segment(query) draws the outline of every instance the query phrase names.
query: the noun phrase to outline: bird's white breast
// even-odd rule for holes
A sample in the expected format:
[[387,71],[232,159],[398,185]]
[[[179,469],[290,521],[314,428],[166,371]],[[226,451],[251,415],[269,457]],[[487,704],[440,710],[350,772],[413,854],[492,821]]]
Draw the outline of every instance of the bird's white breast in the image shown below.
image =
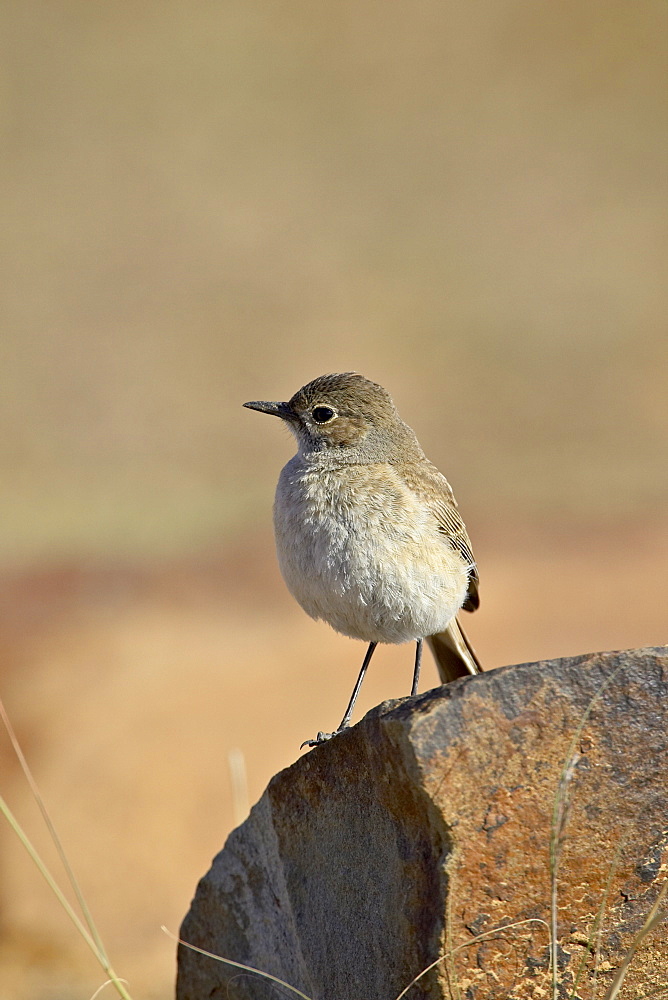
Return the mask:
[[468,568],[438,529],[435,517],[405,484],[391,465],[353,465],[331,470],[312,468],[296,455],[281,472],[274,507],[274,523],[280,568],[290,591],[310,617],[325,620],[340,633],[369,642],[397,643],[428,636],[443,630],[464,602],[468,583]]

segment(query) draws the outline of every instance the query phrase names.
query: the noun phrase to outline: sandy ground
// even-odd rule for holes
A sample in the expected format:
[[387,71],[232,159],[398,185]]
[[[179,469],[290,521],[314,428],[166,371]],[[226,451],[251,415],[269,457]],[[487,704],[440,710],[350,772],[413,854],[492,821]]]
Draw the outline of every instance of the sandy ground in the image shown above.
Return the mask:
[[[5,701],[118,971],[129,979],[135,998],[169,997],[173,981],[173,945],[159,929],[162,924],[176,931],[199,878],[247,806],[233,793],[228,760],[230,751],[243,751],[251,803],[257,799],[272,774],[298,758],[300,741],[338,723],[360,662],[362,645],[334,634],[326,625],[309,621],[287,594],[277,571],[269,536],[240,545],[217,562],[191,561],[149,568],[72,566],[5,579],[1,586]],[[666,642],[665,594],[668,583],[668,526],[655,524],[642,531],[617,530],[554,538],[517,529],[501,547],[481,537],[478,552],[483,586],[481,610],[465,623],[487,667],[597,650]],[[10,832],[3,826],[1,997],[22,1000],[90,997],[103,979]],[[379,701],[407,694],[413,653],[402,646],[380,648],[361,697],[357,718]],[[40,848],[53,859],[22,777],[5,752],[3,782],[8,799]],[[425,689],[436,684],[435,669],[429,660],[422,679]]]

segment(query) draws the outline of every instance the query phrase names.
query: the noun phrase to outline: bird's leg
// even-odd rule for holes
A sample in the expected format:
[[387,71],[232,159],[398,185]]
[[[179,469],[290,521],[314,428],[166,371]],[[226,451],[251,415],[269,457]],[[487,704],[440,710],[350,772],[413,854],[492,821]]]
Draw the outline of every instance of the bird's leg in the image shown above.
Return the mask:
[[422,652],[423,643],[423,639],[418,639],[416,642],[416,651],[415,662],[412,686],[411,696],[415,696],[418,692],[418,685],[420,672]]
[[327,733],[319,732],[314,740],[305,741],[300,748],[304,746],[315,746],[325,742],[345,729],[349,727],[350,719],[369,664],[374,651],[378,642],[371,642],[368,648],[346,711],[342,720],[336,731],[332,733]]
[[376,642],[371,642],[368,648],[349,703],[343,718],[337,730],[337,733],[349,726],[351,716],[368,667],[372,656],[377,644]]

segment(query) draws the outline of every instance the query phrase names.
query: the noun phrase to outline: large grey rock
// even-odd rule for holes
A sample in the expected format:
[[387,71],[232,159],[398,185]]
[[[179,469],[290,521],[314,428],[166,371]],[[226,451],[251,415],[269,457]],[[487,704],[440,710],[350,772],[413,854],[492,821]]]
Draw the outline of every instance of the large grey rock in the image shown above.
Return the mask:
[[[596,961],[598,997],[602,996],[665,880],[668,849],[668,655],[666,648],[597,654],[508,667],[446,685],[416,698],[380,705],[351,730],[307,754],[274,778],[247,821],[233,833],[200,884],[181,931],[184,939],[204,949],[273,974],[316,1000],[392,1000],[426,967],[444,954],[449,956],[411,988],[407,1000],[459,997],[471,1000],[551,998],[547,929],[551,900],[550,845],[556,800],[569,807],[563,824],[557,888],[560,996],[593,997]],[[291,994],[267,981],[180,948],[177,1000],[265,1000]],[[622,997],[643,997],[668,982],[668,936],[662,923],[637,952]],[[559,781],[573,747],[579,756],[569,782]],[[595,958],[597,913],[601,924],[599,956]]]

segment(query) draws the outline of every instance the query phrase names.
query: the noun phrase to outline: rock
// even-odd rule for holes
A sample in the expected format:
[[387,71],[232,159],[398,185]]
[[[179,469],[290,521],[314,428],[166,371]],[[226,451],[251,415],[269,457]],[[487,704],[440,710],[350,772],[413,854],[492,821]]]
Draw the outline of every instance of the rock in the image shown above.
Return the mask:
[[[460,997],[464,1000],[535,1000],[552,996],[548,941],[551,905],[550,849],[555,803],[561,819],[557,888],[559,997],[592,998],[598,944],[597,996],[602,997],[665,881],[668,851],[668,649],[648,648],[511,666],[449,684],[418,697],[380,705],[351,730],[308,753],[273,779],[247,821],[233,833],[201,882],[181,931],[184,941],[274,975],[315,1000],[394,1000],[427,965],[448,956],[407,991],[407,1000]],[[177,1000],[259,1000],[294,995],[272,983],[180,947]],[[668,981],[668,921],[646,938],[631,964],[622,997],[642,997]]]

